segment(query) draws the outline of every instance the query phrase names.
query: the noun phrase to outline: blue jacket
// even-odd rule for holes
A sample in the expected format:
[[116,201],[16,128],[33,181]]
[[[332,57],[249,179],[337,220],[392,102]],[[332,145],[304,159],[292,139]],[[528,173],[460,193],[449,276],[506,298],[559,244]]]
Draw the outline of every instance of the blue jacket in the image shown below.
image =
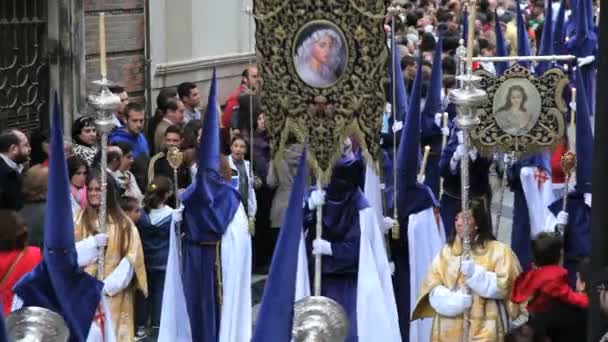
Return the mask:
[[119,141],[123,141],[129,143],[132,147],[132,153],[134,158],[136,158],[143,153],[147,156],[151,155],[150,154],[149,146],[147,141],[143,134],[141,133],[134,135],[125,128],[118,128],[109,133],[109,142],[113,144]]
[[169,243],[171,230],[172,212],[171,208],[166,206],[160,209],[154,210],[149,213],[145,212],[145,210],[141,210],[141,216],[136,225],[140,234],[144,255],[145,265],[147,270],[165,270],[166,266],[169,249]]

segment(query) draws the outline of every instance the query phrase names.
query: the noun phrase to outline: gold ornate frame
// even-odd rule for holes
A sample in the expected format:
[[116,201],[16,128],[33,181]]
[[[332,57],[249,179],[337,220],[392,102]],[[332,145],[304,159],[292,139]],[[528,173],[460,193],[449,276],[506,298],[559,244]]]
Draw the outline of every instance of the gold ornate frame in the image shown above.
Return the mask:
[[[475,73],[482,78],[478,86],[487,92],[487,99],[478,109],[477,113],[481,123],[471,130],[471,138],[474,144],[481,153],[488,156],[496,152],[505,153],[514,153],[516,158],[545,151],[554,147],[564,135],[565,125],[564,114],[567,109],[562,96],[564,88],[568,83],[568,79],[561,69],[555,68],[549,70],[539,77],[535,77],[528,69],[516,64],[511,67],[501,76],[497,77],[486,71],[481,70]],[[524,79],[530,82],[540,94],[541,109],[538,119],[528,132],[521,135],[512,135],[504,131],[496,121],[493,105],[494,96],[505,82],[514,79]]]
[[[384,84],[387,80],[388,51],[383,26],[386,13],[385,3],[381,0],[309,0],[295,1],[273,0],[255,0],[254,5],[254,15],[256,22],[256,43],[257,61],[264,83],[261,98],[268,128],[271,137],[274,155],[279,155],[290,133],[299,141],[307,144],[309,159],[324,180],[328,179],[333,163],[340,157],[342,143],[347,136],[355,135],[363,148],[366,157],[376,161],[379,149],[379,134],[381,126],[381,114],[385,104]],[[312,22],[323,22],[337,27],[344,37],[347,50],[346,64],[342,74],[333,85],[325,88],[315,88],[308,85],[301,79],[294,65],[294,46],[301,30]]]

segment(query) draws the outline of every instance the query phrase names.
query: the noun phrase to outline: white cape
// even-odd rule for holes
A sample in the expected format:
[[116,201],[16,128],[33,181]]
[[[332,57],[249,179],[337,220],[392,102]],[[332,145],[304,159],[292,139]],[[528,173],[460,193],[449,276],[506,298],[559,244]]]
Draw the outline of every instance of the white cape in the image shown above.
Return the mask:
[[535,239],[537,235],[544,231],[552,214],[548,207],[554,202],[553,188],[550,175],[547,175],[548,179],[543,182],[539,188],[538,182],[534,175],[538,167],[522,167],[520,173],[520,177],[523,191],[527,202],[530,227],[530,239]]
[[359,256],[357,292],[357,315],[358,337],[360,342],[373,342],[377,341],[390,342],[402,341],[400,334],[396,304],[392,283],[391,272],[383,240],[383,235],[379,226],[377,216],[373,208],[367,208],[360,211],[359,218],[361,232]]
[[[407,229],[409,248],[410,282],[410,315],[412,314],[419,295],[419,291],[426,276],[429,268],[434,258],[440,251],[446,241],[445,232],[441,218],[438,222],[434,213],[434,209],[431,207],[420,212],[409,216],[408,229]],[[426,318],[411,322],[409,342],[427,342],[431,340],[432,318]]]
[[[252,319],[251,292],[251,239],[248,229],[248,220],[242,204],[234,216],[222,238],[221,247],[222,277],[222,286],[223,300],[220,317],[219,342],[236,342],[249,341],[251,337]],[[179,264],[175,234],[171,234],[170,247],[167,266],[158,341],[192,342],[192,336]]]

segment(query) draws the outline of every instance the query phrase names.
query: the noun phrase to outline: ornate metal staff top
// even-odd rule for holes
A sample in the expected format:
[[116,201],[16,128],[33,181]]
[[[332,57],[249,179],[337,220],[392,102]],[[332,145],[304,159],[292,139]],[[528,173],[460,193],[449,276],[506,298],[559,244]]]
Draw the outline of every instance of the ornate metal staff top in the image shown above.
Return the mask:
[[[449,94],[450,101],[456,105],[458,113],[456,120],[457,125],[461,128],[463,133],[464,157],[460,160],[461,172],[461,184],[462,216],[464,228],[463,239],[463,259],[470,258],[471,247],[470,230],[469,175],[469,159],[468,154],[471,144],[470,131],[480,122],[476,112],[479,105],[486,100],[486,93],[482,90],[475,88],[474,83],[480,79],[472,74],[473,53],[473,47],[475,28],[476,9],[477,5],[475,0],[468,0],[469,18],[469,28],[467,40],[466,59],[466,75],[459,75],[458,78],[462,83],[462,88],[451,90]],[[470,324],[469,319],[469,312],[465,311],[464,316],[463,341],[468,341]],[[462,63],[464,57],[463,53],[463,49],[457,49],[457,56]],[[465,286],[463,290],[467,293],[471,291]]]
[[[101,80],[92,82],[100,87],[99,92],[89,95],[88,100],[90,104],[95,110],[95,123],[98,131],[101,135],[101,194],[101,202],[98,217],[99,231],[103,234],[106,230],[107,187],[107,155],[108,135],[114,126],[112,119],[112,114],[121,103],[120,97],[112,93],[108,87],[114,84],[106,78],[105,32],[105,17],[104,13],[100,13],[99,23],[100,37],[100,46]],[[102,280],[104,275],[105,251],[102,247],[98,261],[97,277]]]

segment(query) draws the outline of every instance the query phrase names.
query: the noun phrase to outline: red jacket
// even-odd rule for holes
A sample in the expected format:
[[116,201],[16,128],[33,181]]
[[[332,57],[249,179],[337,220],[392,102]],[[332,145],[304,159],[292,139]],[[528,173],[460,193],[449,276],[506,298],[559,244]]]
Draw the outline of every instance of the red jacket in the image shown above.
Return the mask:
[[[12,304],[14,294],[12,289],[13,287],[21,277],[33,269],[42,259],[41,250],[37,247],[26,247],[23,255],[19,261],[14,267],[9,275],[4,280],[0,288],[0,302],[2,302],[3,308],[3,313],[6,317],[10,311]],[[0,279],[3,279],[17,258],[21,251],[17,250],[12,250],[10,251],[0,251]]]
[[554,300],[558,300],[568,304],[584,308],[588,308],[588,298],[586,294],[576,292],[568,286],[567,269],[557,265],[549,265],[529,270],[531,271],[520,274],[515,281],[511,297],[511,301],[519,304],[528,301],[527,309],[531,313],[537,313],[545,311],[548,309],[547,305]]
[[552,156],[551,162],[552,172],[552,183],[557,184],[565,183],[565,174],[561,166],[561,159],[564,154],[569,150],[565,143],[560,143],[562,144],[558,144]]
[[241,84],[231,93],[227,99],[224,110],[221,120],[222,127],[225,129],[230,129],[230,124],[231,118],[234,108],[239,105],[238,99],[239,95],[247,88],[242,84]]

